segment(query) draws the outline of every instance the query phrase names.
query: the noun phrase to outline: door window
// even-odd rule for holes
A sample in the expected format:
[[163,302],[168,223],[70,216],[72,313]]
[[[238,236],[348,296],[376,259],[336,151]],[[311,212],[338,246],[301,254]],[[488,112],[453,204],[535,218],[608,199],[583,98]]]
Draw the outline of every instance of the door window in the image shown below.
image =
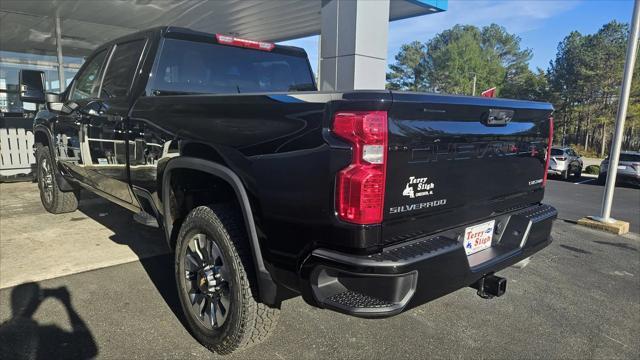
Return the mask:
[[107,98],[122,97],[127,95],[129,89],[135,74],[145,44],[145,40],[137,40],[117,45],[109,63],[103,82],[100,94],[101,98]]
[[77,78],[73,87],[70,97],[71,100],[77,100],[90,98],[94,98],[98,96],[99,82],[100,84],[99,78],[100,70],[108,52],[104,50],[94,56],[87,65],[81,74]]

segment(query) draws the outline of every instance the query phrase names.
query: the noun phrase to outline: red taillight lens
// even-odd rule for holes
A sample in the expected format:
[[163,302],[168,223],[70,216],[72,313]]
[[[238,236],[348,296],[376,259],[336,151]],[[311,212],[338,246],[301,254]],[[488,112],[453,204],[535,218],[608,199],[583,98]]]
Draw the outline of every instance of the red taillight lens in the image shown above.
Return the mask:
[[220,34],[216,34],[216,39],[218,43],[226,45],[256,49],[258,50],[271,51],[276,46],[273,43],[256,41],[238,38],[231,36]]
[[553,117],[549,117],[549,134],[547,150],[546,155],[546,161],[545,166],[542,187],[546,186],[547,179],[548,175],[549,162],[551,157],[551,149],[553,141],[553,137],[554,123]]
[[373,224],[382,222],[385,190],[387,147],[388,140],[387,121],[387,113],[383,111],[354,111],[335,113],[332,130],[335,134],[353,145],[353,157],[350,165],[339,172],[336,180],[337,192],[336,206],[339,218],[345,221],[360,224]]

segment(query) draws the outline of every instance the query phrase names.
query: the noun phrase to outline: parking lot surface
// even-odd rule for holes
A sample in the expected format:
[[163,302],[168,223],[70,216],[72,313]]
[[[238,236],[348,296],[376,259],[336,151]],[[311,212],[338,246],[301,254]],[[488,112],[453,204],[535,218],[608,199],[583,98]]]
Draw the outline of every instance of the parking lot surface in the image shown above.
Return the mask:
[[87,192],[83,192],[78,211],[71,213],[56,215],[47,213],[41,205],[37,185],[32,183],[7,183],[0,186],[0,288],[17,285],[26,281],[38,281],[133,261],[147,257],[169,252],[159,230],[137,224],[129,211]]
[[[604,186],[597,184],[595,178],[584,178],[574,181],[564,181],[550,180],[549,185],[546,190],[544,202],[556,207],[559,211],[559,217],[566,220],[575,221],[585,216],[596,215],[600,214],[602,198],[604,190]],[[611,216],[616,219],[626,221],[630,223],[630,231],[636,233],[640,233],[640,189],[625,185],[616,187]]]
[[[538,254],[525,269],[510,268],[500,273],[509,280],[506,296],[484,301],[471,288],[462,290],[392,318],[377,320],[364,320],[310,307],[299,298],[283,303],[280,322],[273,336],[262,345],[226,358],[312,359],[319,358],[415,359],[424,358],[638,358],[640,351],[640,237],[637,233],[640,190],[628,188],[617,189],[613,216],[631,221],[633,233],[618,237],[579,227],[570,222],[598,210],[602,187],[598,185],[565,183],[551,180],[545,201],[559,208],[560,214],[553,231],[554,243]],[[33,352],[33,358],[51,358],[55,357],[120,359],[125,358],[192,358],[212,355],[192,338],[183,326],[173,282],[172,260],[159,231],[135,223],[127,211],[96,197],[81,201],[80,209],[74,213],[56,216],[45,213],[40,205],[36,187],[32,184],[0,184],[0,285],[0,338],[14,341],[11,348]],[[31,309],[26,319],[15,315],[26,308]]]

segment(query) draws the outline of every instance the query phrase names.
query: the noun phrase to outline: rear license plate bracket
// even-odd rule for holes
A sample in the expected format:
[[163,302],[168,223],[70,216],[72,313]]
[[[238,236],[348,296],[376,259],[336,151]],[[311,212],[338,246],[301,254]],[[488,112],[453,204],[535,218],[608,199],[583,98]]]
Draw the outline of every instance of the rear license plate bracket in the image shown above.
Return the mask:
[[464,234],[464,243],[463,243],[467,256],[474,254],[480,251],[485,250],[491,247],[495,225],[495,220],[491,220],[483,223],[467,227]]

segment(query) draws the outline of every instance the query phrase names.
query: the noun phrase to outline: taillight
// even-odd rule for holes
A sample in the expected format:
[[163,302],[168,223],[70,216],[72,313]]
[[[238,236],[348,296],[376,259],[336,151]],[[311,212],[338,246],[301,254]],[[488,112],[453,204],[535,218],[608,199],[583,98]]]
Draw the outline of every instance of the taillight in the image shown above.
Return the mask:
[[549,163],[551,156],[551,149],[553,141],[554,120],[552,116],[550,116],[549,119],[549,134],[547,150],[546,155],[546,159],[544,173],[542,186],[544,187],[546,185],[548,174]]
[[352,144],[353,148],[353,155],[351,164],[338,173],[336,181],[337,192],[336,205],[339,218],[345,221],[358,224],[373,224],[382,222],[385,189],[388,135],[386,111],[351,111],[335,113],[332,129],[336,135]]
[[220,34],[215,34],[217,42],[221,44],[254,49],[267,51],[271,51],[276,46],[273,43],[256,41],[238,38],[232,36]]

